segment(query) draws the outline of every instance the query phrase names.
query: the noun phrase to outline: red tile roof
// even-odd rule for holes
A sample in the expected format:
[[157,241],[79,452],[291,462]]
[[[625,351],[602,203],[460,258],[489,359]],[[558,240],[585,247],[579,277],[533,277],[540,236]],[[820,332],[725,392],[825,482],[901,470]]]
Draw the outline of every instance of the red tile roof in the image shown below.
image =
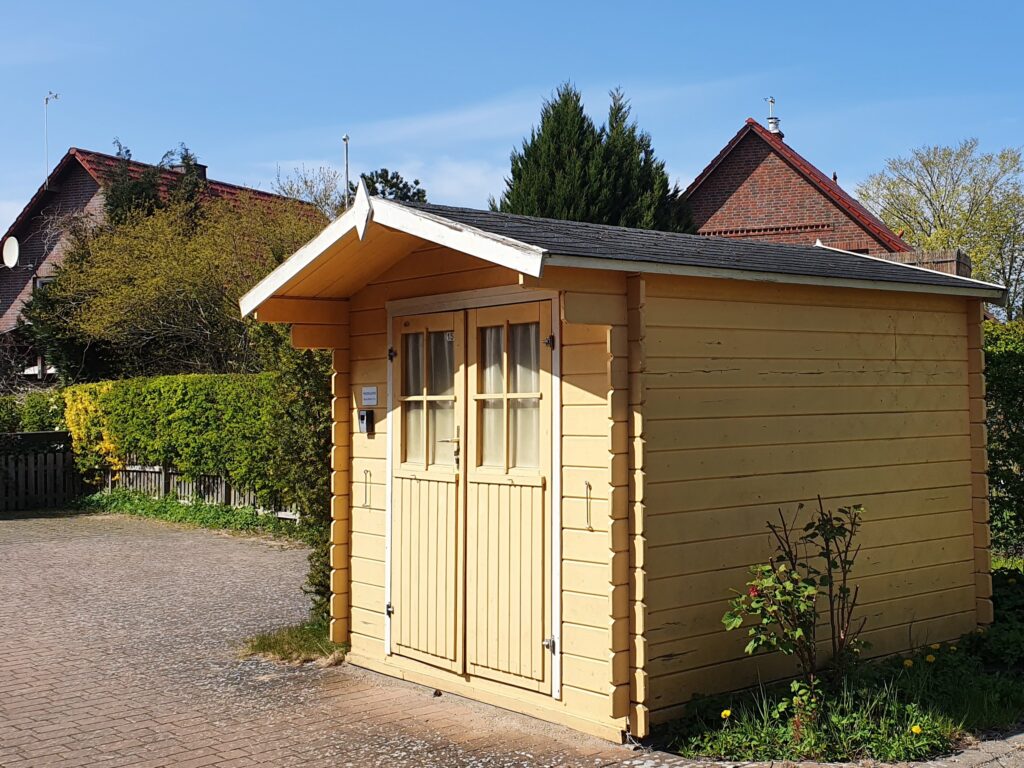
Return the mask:
[[[47,178],[47,183],[54,182],[71,162],[77,161],[88,174],[102,187],[107,185],[121,161],[117,157],[103,153],[71,147]],[[214,197],[232,199],[248,196],[264,200],[293,200],[286,197],[242,186],[214,180],[206,180],[206,193]],[[47,191],[47,184],[43,184],[36,192],[22,211],[0,239],[0,243],[19,229],[21,225],[30,218]],[[161,195],[166,195],[181,178],[181,174],[169,168],[164,167],[159,169],[158,186]],[[129,161],[129,174],[136,179],[155,166],[135,161]]]
[[702,184],[748,133],[753,133],[766,142],[772,150],[861,226],[884,244],[890,252],[910,252],[912,248],[870,211],[835,182],[784,142],[781,135],[772,133],[752,118],[747,118],[744,126],[687,188],[685,192],[686,197]]
[[[76,157],[86,171],[103,187],[109,182],[121,161],[117,157],[103,153],[71,147],[68,154]],[[226,197],[230,198],[248,195],[270,199],[282,199],[280,196],[246,187],[207,179],[207,192],[216,197]],[[158,186],[161,194],[167,194],[181,178],[181,173],[166,167],[161,167],[158,174]],[[129,161],[129,173],[134,179],[155,166],[134,161]]]

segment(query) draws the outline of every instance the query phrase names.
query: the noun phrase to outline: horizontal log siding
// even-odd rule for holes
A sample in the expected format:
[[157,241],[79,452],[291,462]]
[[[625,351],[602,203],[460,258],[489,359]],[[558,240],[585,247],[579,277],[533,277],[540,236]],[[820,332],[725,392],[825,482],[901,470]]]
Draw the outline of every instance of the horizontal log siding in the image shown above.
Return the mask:
[[750,565],[767,560],[771,550],[764,524],[781,508],[788,513],[822,495],[828,507],[860,502],[866,507],[857,572],[867,639],[876,655],[904,650],[909,645],[955,638],[977,624],[976,597],[983,597],[984,563],[972,518],[972,453],[966,301],[959,298],[646,276],[642,386],[642,484],[644,588],[645,671],[652,722],[668,719],[694,694],[736,689],[791,672],[789,658],[744,656],[745,633],[725,633],[720,622],[732,590],[742,588]]
[[[563,687],[572,699],[590,700],[593,712],[603,712],[606,725],[615,720],[623,731],[629,705],[628,570],[627,489],[628,471],[627,446],[628,389],[625,276],[613,273],[560,273],[551,269],[541,287],[570,287],[565,312],[568,322],[562,327],[562,559],[562,645]],[[595,306],[608,324],[573,323],[573,316],[588,320]]]

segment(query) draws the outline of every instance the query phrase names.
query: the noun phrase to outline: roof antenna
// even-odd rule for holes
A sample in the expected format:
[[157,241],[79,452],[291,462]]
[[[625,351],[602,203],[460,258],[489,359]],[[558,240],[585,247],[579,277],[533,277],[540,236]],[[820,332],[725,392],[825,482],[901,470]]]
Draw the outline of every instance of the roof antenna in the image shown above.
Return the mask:
[[48,184],[50,172],[48,157],[48,106],[51,101],[57,101],[60,95],[50,90],[44,100],[44,160],[45,164],[44,175],[44,190],[48,190]]
[[344,145],[344,194],[345,210],[347,211],[350,206],[350,192],[349,169],[349,142],[350,138],[348,134],[344,134],[342,138]]
[[785,136],[780,129],[780,120],[774,113],[775,100],[773,96],[769,96],[764,99],[768,104],[769,108],[769,114],[767,120],[769,132],[782,138]]

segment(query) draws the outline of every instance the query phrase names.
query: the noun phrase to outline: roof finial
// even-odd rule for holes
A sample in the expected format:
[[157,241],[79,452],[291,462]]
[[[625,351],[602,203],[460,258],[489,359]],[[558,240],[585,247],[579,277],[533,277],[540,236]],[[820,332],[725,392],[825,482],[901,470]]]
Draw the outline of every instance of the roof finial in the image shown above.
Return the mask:
[[768,104],[769,108],[769,114],[767,120],[769,132],[783,138],[784,136],[779,126],[780,120],[774,113],[775,100],[773,96],[769,96],[764,99]]

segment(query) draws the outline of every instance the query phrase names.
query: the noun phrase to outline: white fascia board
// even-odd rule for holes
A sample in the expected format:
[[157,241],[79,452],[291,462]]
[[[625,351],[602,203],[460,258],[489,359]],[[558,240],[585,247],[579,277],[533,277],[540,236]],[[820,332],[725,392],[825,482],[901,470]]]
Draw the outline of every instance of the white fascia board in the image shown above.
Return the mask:
[[988,299],[998,302],[1004,298],[1004,290],[975,280],[979,287],[955,287],[910,283],[816,276],[705,267],[654,262],[573,256],[550,254],[545,259],[545,265],[592,269],[603,269],[616,271],[739,280],[745,281],[837,287],[905,292],[953,295]]
[[[818,238],[814,245],[820,248],[861,258],[896,265],[905,268],[933,274],[937,271],[922,266],[893,261],[868,254],[863,254],[825,245]],[[1003,299],[998,302],[1001,306],[1005,300],[1006,288],[1002,285],[956,275],[957,279],[974,285],[984,291],[999,291]]]
[[242,317],[248,316],[347,234],[355,228],[361,240],[370,221],[413,236],[451,248],[534,277],[541,276],[546,251],[542,248],[460,224],[445,218],[380,198],[371,198],[361,180],[355,200],[351,208],[326,227],[323,231],[299,249],[239,300]]
[[541,275],[546,250],[523,242],[484,231],[437,215],[379,198],[373,198],[373,222],[398,230],[534,277]]
[[369,216],[369,201],[365,195],[358,195],[352,207],[324,228],[321,232],[291,255],[248,292],[240,298],[239,304],[243,318],[249,316],[262,304],[353,229],[357,229],[361,235]]

